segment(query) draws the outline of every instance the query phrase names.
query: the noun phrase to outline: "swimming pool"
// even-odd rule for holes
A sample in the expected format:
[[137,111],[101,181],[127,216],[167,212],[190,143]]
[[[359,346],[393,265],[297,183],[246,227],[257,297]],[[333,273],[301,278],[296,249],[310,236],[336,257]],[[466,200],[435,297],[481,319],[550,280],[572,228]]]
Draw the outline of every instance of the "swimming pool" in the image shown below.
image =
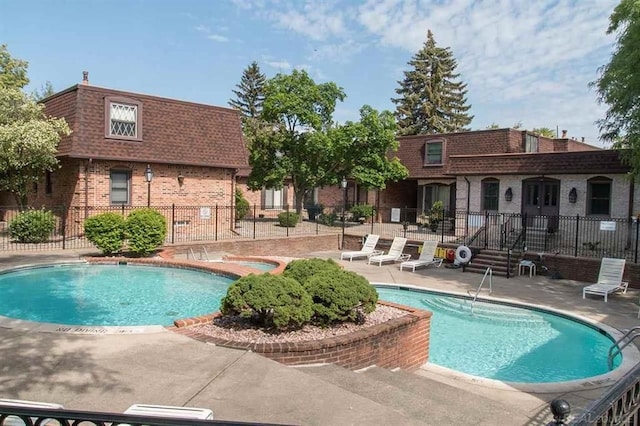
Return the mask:
[[184,269],[151,266],[74,264],[70,265],[54,265],[16,270],[0,274],[0,315],[16,319],[69,325],[110,326],[171,325],[175,319],[191,317],[212,313],[219,309],[221,299],[234,279],[206,272]]
[[[582,379],[608,373],[607,352],[613,343],[612,339],[602,331],[585,323],[549,312],[490,302],[476,301],[472,315],[470,299],[427,290],[376,285],[380,299],[432,311],[429,363],[472,375],[506,382],[535,383],[558,382]],[[615,357],[614,368],[621,364],[621,357]]]
[[253,268],[264,272],[268,272],[273,270],[278,266],[271,263],[256,261],[236,260],[225,260],[224,263],[233,263]]

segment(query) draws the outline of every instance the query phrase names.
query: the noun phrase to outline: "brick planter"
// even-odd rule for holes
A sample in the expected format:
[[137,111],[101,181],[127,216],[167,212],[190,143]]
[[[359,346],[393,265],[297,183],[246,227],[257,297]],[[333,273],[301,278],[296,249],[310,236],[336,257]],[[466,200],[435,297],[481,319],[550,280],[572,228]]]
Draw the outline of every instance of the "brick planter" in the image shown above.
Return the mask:
[[421,310],[386,302],[378,302],[406,311],[406,315],[375,326],[365,328],[352,333],[316,341],[261,344],[229,341],[198,333],[186,326],[207,322],[219,314],[176,322],[175,331],[198,340],[226,347],[253,351],[266,357],[287,365],[302,365],[332,363],[352,370],[356,370],[375,365],[385,368],[401,368],[407,370],[414,370],[428,361],[431,312]]

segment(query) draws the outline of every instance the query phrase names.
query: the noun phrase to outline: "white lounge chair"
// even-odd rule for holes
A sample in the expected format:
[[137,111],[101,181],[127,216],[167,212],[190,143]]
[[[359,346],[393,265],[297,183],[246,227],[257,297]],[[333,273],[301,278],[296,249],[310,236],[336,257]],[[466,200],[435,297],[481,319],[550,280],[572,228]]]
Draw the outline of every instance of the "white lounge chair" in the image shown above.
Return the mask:
[[[11,406],[21,408],[34,408],[55,410],[59,409],[63,409],[63,406],[59,404],[24,400],[6,399],[0,398],[0,405],[5,406]],[[25,422],[16,416],[10,416],[4,420],[3,426],[24,426]],[[58,424],[55,420],[50,423],[45,419],[43,425]],[[34,425],[37,418],[30,418]]]
[[403,237],[395,237],[389,250],[387,254],[382,254],[370,256],[368,262],[370,264],[374,263],[378,263],[378,266],[381,266],[383,262],[389,262],[406,261],[410,259],[411,255],[407,254],[402,254],[407,241],[407,239]]
[[369,234],[366,239],[361,250],[357,251],[350,251],[341,253],[341,260],[348,259],[351,261],[355,258],[366,257],[382,254],[383,252],[375,249],[376,246],[379,239],[379,235],[373,234]]
[[140,404],[134,404],[124,411],[124,414],[172,418],[197,419],[211,420],[214,418],[212,410],[201,408],[174,406]]
[[603,258],[601,263],[598,282],[590,285],[583,288],[583,300],[589,294],[604,296],[604,301],[607,303],[608,295],[614,293],[626,293],[628,286],[628,282],[622,281],[625,265],[625,259]]
[[436,248],[438,244],[437,241],[424,241],[420,255],[418,259],[414,259],[405,261],[400,264],[400,270],[407,269],[411,268],[412,272],[415,272],[416,268],[423,266],[436,265],[436,267],[440,267],[444,259],[435,257]]

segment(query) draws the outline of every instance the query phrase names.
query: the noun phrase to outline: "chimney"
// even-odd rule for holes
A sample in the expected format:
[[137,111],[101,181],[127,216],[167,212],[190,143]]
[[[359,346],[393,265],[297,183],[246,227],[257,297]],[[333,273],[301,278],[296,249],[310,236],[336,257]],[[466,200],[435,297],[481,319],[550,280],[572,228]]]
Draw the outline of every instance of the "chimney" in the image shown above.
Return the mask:
[[82,84],[86,85],[90,84],[89,83],[88,75],[89,75],[88,71],[84,71],[83,70],[82,75],[83,73]]
[[567,130],[562,130],[562,138],[566,138],[567,136]]
[[585,143],[585,137],[581,137],[581,142],[584,143]]

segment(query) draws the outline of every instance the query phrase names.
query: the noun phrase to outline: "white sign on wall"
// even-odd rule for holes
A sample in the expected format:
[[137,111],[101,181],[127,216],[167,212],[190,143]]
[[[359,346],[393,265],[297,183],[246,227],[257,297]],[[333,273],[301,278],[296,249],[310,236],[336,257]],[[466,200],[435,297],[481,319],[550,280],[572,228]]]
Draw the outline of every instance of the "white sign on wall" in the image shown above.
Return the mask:
[[200,210],[200,219],[210,219],[211,217],[211,208],[209,207],[201,207]]
[[396,223],[400,222],[400,215],[401,209],[399,208],[391,208],[391,222],[395,222]]
[[615,231],[616,229],[616,222],[614,221],[600,221],[600,230],[603,231]]

